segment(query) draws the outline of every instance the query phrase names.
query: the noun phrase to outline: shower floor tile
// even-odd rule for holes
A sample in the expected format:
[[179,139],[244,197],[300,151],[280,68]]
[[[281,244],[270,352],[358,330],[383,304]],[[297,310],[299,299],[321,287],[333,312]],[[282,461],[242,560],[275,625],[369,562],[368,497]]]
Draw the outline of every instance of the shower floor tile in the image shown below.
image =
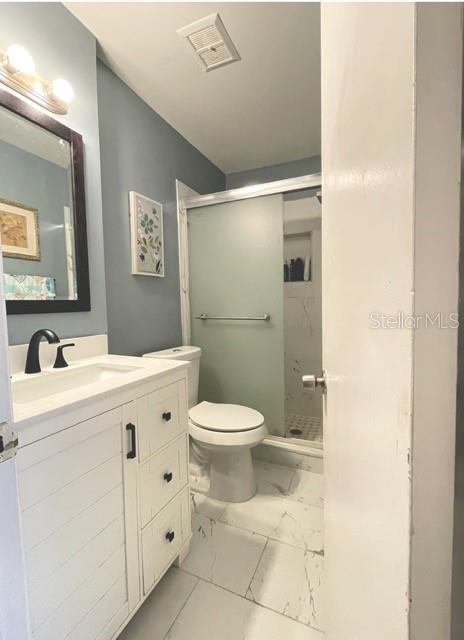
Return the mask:
[[322,445],[323,443],[323,432],[322,419],[317,417],[308,416],[299,414],[293,414],[289,413],[285,415],[285,438],[295,438],[307,440]]

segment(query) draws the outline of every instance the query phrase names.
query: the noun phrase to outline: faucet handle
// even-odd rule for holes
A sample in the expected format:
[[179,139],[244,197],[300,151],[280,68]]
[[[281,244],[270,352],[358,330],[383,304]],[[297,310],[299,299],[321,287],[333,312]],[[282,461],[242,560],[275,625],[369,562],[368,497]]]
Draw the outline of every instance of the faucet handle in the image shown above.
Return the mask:
[[61,345],[57,348],[57,352],[55,362],[53,366],[53,368],[65,368],[65,367],[69,366],[64,357],[63,353],[63,349],[69,347],[74,347],[76,343],[66,343],[68,344]]

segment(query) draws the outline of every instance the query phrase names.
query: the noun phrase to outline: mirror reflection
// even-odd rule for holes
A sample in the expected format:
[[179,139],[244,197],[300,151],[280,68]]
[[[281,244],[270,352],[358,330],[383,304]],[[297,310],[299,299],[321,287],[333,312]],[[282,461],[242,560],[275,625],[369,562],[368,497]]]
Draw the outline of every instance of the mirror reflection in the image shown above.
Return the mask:
[[75,256],[71,145],[63,139],[7,109],[0,107],[0,225],[4,271],[6,300],[77,300]]

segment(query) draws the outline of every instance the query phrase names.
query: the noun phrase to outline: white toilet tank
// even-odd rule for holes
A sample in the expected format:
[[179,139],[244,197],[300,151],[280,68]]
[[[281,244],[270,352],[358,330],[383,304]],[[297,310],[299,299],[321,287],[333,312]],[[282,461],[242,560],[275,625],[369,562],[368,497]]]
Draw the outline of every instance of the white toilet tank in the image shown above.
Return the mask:
[[159,351],[156,351],[144,354],[143,357],[172,359],[179,360],[188,361],[190,365],[188,372],[189,400],[189,408],[190,408],[198,404],[198,394],[199,376],[201,352],[201,348],[194,346],[181,346]]

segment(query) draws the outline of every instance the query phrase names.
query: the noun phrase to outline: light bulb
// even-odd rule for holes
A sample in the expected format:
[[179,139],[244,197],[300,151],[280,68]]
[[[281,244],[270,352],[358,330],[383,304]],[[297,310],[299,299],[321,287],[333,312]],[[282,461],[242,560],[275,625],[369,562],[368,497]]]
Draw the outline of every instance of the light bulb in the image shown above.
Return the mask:
[[35,74],[35,63],[30,53],[22,46],[15,44],[7,48],[7,59],[6,66],[8,70],[14,73],[20,72],[27,75],[31,75]]
[[64,103],[69,103],[73,100],[74,96],[74,91],[72,87],[69,82],[63,79],[55,79],[52,84],[52,92],[55,98]]

